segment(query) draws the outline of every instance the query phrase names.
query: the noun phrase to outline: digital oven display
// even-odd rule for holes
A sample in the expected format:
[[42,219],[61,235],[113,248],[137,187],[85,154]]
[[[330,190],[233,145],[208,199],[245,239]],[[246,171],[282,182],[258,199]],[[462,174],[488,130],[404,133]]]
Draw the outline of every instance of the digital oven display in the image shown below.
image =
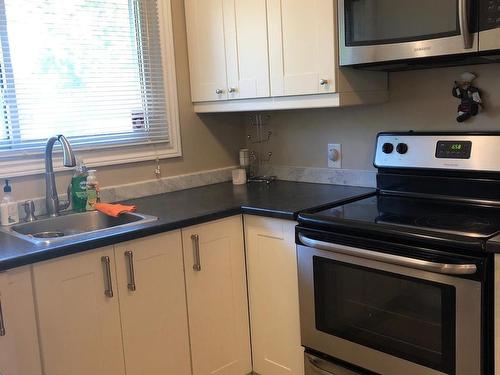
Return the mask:
[[440,141],[437,143],[436,154],[436,158],[443,159],[470,159],[471,155],[472,146],[472,142],[468,141]]

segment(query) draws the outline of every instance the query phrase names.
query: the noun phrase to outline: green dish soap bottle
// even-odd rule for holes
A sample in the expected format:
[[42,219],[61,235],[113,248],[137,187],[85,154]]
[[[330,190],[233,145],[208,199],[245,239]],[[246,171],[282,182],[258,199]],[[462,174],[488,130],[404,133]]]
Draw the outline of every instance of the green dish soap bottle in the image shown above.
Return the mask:
[[74,212],[85,212],[87,204],[87,182],[88,172],[86,167],[83,161],[78,161],[77,167],[75,168],[75,172],[71,180],[71,193],[72,207]]

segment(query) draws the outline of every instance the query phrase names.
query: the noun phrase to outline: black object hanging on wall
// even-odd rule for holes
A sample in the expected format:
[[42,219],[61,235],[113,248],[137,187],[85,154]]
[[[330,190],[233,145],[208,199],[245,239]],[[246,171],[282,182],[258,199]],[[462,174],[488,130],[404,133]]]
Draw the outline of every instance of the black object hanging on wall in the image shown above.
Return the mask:
[[466,121],[479,113],[479,110],[484,108],[484,106],[481,97],[481,93],[479,89],[471,84],[477,77],[472,73],[466,72],[461,75],[461,80],[455,82],[452,92],[453,96],[461,100],[458,110],[457,122],[461,123]]

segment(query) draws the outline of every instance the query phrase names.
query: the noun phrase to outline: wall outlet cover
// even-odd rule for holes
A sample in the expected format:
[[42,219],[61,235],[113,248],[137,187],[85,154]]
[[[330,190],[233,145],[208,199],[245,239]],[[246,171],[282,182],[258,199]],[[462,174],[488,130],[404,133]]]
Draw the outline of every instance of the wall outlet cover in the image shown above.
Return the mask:
[[342,168],[342,149],[341,144],[328,144],[328,154],[327,158],[328,162],[328,168],[334,168],[338,169]]

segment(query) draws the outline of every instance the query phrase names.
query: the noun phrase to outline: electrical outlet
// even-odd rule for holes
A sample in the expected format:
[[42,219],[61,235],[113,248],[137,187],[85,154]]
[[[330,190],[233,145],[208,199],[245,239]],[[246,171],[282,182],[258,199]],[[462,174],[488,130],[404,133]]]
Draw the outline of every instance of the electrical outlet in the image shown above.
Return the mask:
[[333,168],[340,169],[342,166],[342,149],[341,144],[328,144],[328,157],[327,155],[328,163],[328,168]]

